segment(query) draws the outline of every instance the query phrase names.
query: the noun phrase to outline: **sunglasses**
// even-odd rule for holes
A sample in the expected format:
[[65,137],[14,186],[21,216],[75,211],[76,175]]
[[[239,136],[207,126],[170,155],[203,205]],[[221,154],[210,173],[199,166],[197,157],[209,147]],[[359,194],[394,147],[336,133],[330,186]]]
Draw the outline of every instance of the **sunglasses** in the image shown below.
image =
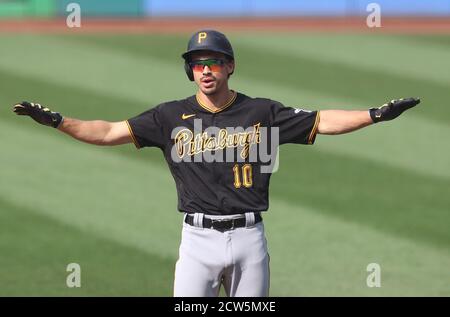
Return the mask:
[[207,59],[205,60],[196,60],[189,63],[190,66],[193,71],[199,72],[203,72],[204,67],[207,66],[213,72],[217,72],[221,71],[225,63],[225,61],[221,59]]

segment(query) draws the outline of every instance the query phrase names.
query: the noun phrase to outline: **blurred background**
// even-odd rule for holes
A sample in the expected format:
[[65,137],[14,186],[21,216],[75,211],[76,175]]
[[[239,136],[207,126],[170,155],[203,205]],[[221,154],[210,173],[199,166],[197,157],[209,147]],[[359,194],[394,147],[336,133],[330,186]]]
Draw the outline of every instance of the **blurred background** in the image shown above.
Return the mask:
[[[191,34],[199,28],[214,28],[227,34],[236,52],[236,70],[230,81],[231,88],[254,97],[269,97],[290,106],[312,109],[367,109],[394,98],[418,96],[423,102],[393,122],[382,123],[348,135],[338,136],[318,136],[314,146],[284,145],[280,150],[280,170],[272,176],[270,210],[264,217],[271,261],[271,296],[450,296],[450,106],[450,1],[376,1],[381,10],[381,28],[369,28],[366,23],[368,1],[349,0],[281,1],[231,0],[226,2],[157,0],[78,0],[81,10],[81,27],[69,28],[66,24],[68,0],[2,0],[0,4],[0,219],[0,296],[171,296],[175,263],[178,254],[182,217],[177,211],[175,185],[160,151],[156,149],[135,150],[133,145],[104,148],[84,144],[12,113],[12,105],[23,100],[39,102],[66,116],[84,119],[125,120],[162,102],[195,94],[196,86],[186,79],[181,55]],[[366,283],[368,263],[378,263],[381,268],[381,288],[369,288]],[[78,263],[81,267],[81,288],[67,288],[68,263]]]
[[215,2],[200,0],[185,1],[181,0],[108,0],[80,0],[76,1],[64,0],[1,0],[0,5],[0,17],[45,17],[66,16],[66,10],[69,3],[78,3],[83,11],[83,15],[87,17],[165,17],[170,16],[184,17],[189,16],[206,17],[293,16],[297,17],[312,16],[329,16],[338,17],[367,15],[366,11],[368,4],[374,3],[380,6],[386,16],[448,16],[450,12],[450,4],[448,0],[430,0],[426,1],[414,0],[399,0],[395,1],[383,0],[374,1],[362,0],[319,0],[315,1],[295,0],[282,0],[278,1],[266,0],[231,0],[224,2]]

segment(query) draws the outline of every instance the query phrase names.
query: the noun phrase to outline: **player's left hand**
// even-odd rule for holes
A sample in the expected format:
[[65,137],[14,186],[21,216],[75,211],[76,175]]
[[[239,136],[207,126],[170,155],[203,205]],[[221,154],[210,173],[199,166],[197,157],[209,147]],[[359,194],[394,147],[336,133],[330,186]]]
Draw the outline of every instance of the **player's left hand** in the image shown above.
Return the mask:
[[394,119],[404,112],[404,111],[413,107],[420,103],[420,98],[400,98],[402,99],[392,100],[389,102],[384,104],[378,108],[373,108],[369,109],[370,115],[374,123],[384,121],[388,121]]

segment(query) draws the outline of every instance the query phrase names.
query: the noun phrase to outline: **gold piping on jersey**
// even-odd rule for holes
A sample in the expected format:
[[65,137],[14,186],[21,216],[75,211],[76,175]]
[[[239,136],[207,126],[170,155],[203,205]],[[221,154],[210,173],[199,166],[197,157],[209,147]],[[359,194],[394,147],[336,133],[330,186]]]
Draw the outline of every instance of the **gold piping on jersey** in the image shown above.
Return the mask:
[[315,139],[317,132],[318,127],[320,120],[320,111],[318,111],[316,115],[315,122],[313,127],[308,138],[308,144],[312,144],[314,139]]
[[127,124],[130,135],[132,138],[133,142],[137,149],[140,149],[140,146],[135,137],[131,127],[128,121],[129,120],[126,120],[126,124]]
[[222,111],[229,107],[235,100],[237,96],[237,94],[234,90],[233,92],[233,96],[220,108],[216,110],[213,110],[211,109],[202,102],[199,97],[197,93],[196,95],[196,99],[199,105],[206,110],[213,113],[217,113]]

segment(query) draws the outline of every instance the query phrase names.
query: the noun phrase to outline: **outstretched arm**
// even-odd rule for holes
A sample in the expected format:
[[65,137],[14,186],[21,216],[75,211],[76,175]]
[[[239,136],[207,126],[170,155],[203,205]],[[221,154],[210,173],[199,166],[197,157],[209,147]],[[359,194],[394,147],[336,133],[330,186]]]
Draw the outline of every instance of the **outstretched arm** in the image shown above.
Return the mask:
[[24,102],[15,105],[13,110],[16,114],[29,116],[37,122],[41,124],[53,127],[67,134],[76,139],[90,144],[101,145],[117,145],[129,143],[132,143],[132,138],[128,129],[128,125],[125,121],[117,122],[111,122],[99,120],[90,121],[86,121],[65,117],[63,118],[58,112],[53,112],[49,109],[41,106],[40,104],[36,104],[24,101]]
[[320,121],[318,127],[318,133],[323,134],[328,134],[332,135],[348,133],[378,122],[391,120],[397,117],[406,110],[415,106],[420,103],[420,99],[416,98],[409,98],[405,99],[393,100],[390,102],[385,104],[378,108],[372,108],[367,111],[326,110],[320,111]]
[[90,121],[86,121],[70,118],[64,118],[64,121],[57,129],[71,136],[76,139],[90,144],[101,145],[119,145],[133,142],[126,122],[125,121],[117,122],[111,122],[99,120]]
[[357,111],[335,110],[321,110],[320,113],[320,119],[318,127],[318,133],[323,134],[334,135],[348,133],[367,126],[373,124],[373,122],[369,114],[369,111]]

